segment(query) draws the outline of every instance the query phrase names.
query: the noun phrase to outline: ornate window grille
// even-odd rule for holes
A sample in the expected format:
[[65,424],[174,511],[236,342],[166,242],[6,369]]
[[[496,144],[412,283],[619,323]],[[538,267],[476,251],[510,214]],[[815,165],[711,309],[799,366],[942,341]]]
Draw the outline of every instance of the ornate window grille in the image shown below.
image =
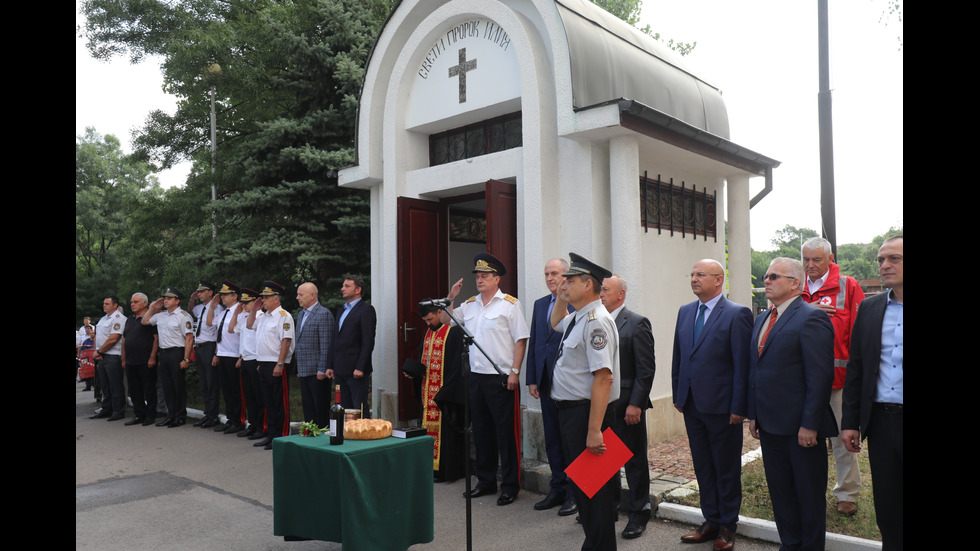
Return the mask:
[[687,188],[684,182],[677,187],[671,178],[669,182],[662,181],[659,174],[656,179],[648,178],[645,173],[640,179],[641,223],[647,232],[650,228],[657,229],[658,234],[668,230],[672,236],[679,232],[683,238],[690,235],[694,238],[701,236],[706,240],[710,237],[717,241],[716,222],[716,191],[709,195],[703,191],[697,191],[695,185]]
[[517,112],[442,132],[429,136],[430,152],[430,166],[434,166],[515,148],[522,146],[522,123],[521,112]]

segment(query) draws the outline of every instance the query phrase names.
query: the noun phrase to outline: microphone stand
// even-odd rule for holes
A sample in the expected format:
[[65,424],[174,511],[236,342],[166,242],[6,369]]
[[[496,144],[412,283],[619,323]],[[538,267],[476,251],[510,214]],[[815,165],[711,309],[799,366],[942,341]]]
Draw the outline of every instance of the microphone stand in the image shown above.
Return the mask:
[[[437,306],[449,316],[464,333],[461,367],[463,372],[464,394],[464,444],[466,456],[464,475],[465,479],[465,489],[466,505],[465,510],[467,551],[472,551],[472,530],[471,463],[470,455],[472,431],[470,420],[469,387],[470,364],[469,359],[469,345],[474,344],[487,359],[499,374],[506,377],[504,373],[468,330],[454,314],[448,310],[449,303],[432,304]],[[506,380],[502,383],[506,387]]]

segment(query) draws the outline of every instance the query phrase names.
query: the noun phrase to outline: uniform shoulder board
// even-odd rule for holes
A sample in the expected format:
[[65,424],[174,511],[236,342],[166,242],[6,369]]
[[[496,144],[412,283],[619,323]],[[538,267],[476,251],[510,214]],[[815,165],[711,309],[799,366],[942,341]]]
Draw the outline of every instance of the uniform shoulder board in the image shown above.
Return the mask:
[[473,296],[464,302],[464,303],[468,303],[472,302],[476,300],[477,296]]
[[283,317],[287,316],[287,312],[284,310],[280,310],[280,315]]
[[517,298],[512,296],[508,294],[505,294],[503,298],[512,304],[516,304],[518,300]]
[[593,321],[597,319],[597,315],[595,309],[592,309],[587,315],[587,320],[589,321]]

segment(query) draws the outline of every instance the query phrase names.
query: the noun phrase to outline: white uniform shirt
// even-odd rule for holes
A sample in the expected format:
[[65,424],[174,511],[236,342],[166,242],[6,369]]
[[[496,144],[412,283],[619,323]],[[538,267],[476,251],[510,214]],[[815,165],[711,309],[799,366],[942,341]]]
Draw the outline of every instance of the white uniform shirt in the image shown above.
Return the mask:
[[173,312],[163,311],[152,316],[149,320],[150,325],[157,326],[159,339],[159,346],[160,350],[177,347],[182,348],[185,346],[185,335],[189,333],[193,335],[193,320],[189,313],[178,307]]
[[234,332],[240,336],[239,343],[240,343],[239,352],[242,359],[250,361],[256,359],[256,336],[255,328],[258,324],[258,319],[264,315],[261,311],[256,313],[256,318],[253,322],[253,329],[247,329],[247,319],[249,314],[245,312],[240,313]]
[[[523,315],[520,303],[516,298],[502,293],[499,289],[484,308],[480,295],[472,297],[461,305],[456,311],[467,329],[473,334],[474,338],[492,358],[505,375],[510,375],[512,367],[520,370],[520,366],[513,366],[515,344],[520,340],[529,338],[530,333]],[[479,349],[472,344],[469,355],[472,373],[493,375],[498,373]]]
[[198,343],[216,342],[218,327],[224,308],[220,303],[214,306],[214,313],[212,321],[213,325],[207,326],[207,316],[208,310],[211,306],[210,302],[206,305],[199,304],[192,309],[197,317],[197,323],[200,328],[199,334],[195,333],[195,342]]
[[229,333],[228,329],[234,316],[234,310],[237,306],[237,303],[220,312],[215,312],[214,322],[215,328],[221,331],[221,340],[217,344],[216,355],[222,357],[231,357],[238,358],[240,355],[240,335],[234,332]]
[[555,329],[563,334],[573,318],[576,323],[560,346],[560,353],[555,366],[551,396],[555,400],[577,400],[590,399],[594,377],[593,372],[603,368],[608,368],[612,370],[613,382],[609,402],[616,401],[620,394],[619,334],[614,320],[598,299],[581,309],[565,317]]
[[295,329],[292,316],[280,306],[260,318],[257,317],[253,326],[256,332],[256,352],[257,360],[261,362],[278,362],[280,353],[282,340],[287,338],[291,340],[285,362],[289,362],[295,347]]
[[95,337],[96,351],[100,350],[103,345],[109,339],[112,334],[119,334],[120,337],[112,347],[102,352],[102,355],[121,355],[122,349],[122,340],[121,336],[126,325],[126,318],[122,313],[121,309],[117,308],[113,313],[107,314],[100,319],[96,326],[96,333]]

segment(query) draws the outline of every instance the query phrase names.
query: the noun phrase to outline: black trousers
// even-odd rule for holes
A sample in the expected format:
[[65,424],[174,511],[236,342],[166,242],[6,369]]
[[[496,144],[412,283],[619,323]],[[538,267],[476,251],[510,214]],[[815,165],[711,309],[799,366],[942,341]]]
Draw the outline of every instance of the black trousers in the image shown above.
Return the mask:
[[345,409],[357,409],[363,412],[362,418],[371,418],[371,413],[367,403],[368,385],[368,374],[360,378],[356,378],[352,375],[341,375],[335,372],[335,379],[337,383],[341,385],[341,403]]
[[123,381],[124,375],[120,355],[105,354],[96,366],[96,372],[100,379],[102,395],[102,409],[112,414],[124,414],[126,405],[125,392]]
[[[639,423],[632,425],[628,425],[625,420],[626,409],[629,405],[630,388],[621,388],[620,397],[610,405],[613,411],[612,426],[614,431],[634,455],[625,463],[625,469],[628,486],[629,505],[628,509],[631,519],[633,514],[651,509],[650,496],[650,484],[648,455],[648,445],[645,409],[641,414]],[[618,472],[614,478],[618,481],[620,476]]]
[[332,379],[326,378],[321,380],[315,375],[299,377],[304,417],[305,421],[315,422],[321,428],[329,426],[330,398],[330,391],[332,387]]
[[901,551],[904,547],[904,510],[904,421],[903,412],[874,403],[867,433],[869,460],[873,478],[873,491],[877,522],[882,535],[883,551]]
[[204,415],[206,419],[217,419],[219,411],[220,385],[219,380],[219,368],[211,365],[216,351],[216,342],[206,342],[196,345],[196,363],[200,386],[204,402]]
[[179,368],[183,359],[184,347],[174,347],[161,350],[158,357],[158,375],[161,379],[168,412],[167,418],[173,420],[186,420],[187,413],[186,408],[187,393],[186,388],[186,371]]
[[260,377],[257,360],[243,360],[240,374],[247,420],[250,426],[255,426],[261,432],[266,432],[266,428],[264,425],[265,410]]
[[225,401],[225,413],[228,419],[228,423],[232,425],[240,425],[244,423],[245,419],[245,415],[242,404],[243,403],[240,373],[239,369],[235,367],[238,359],[237,357],[232,357],[218,356],[219,366],[218,364],[220,385]]
[[[581,549],[585,551],[604,551],[615,550],[617,545],[615,524],[616,520],[615,505],[619,497],[619,478],[614,476],[590,499],[573,481],[568,484],[573,490],[586,540]],[[570,405],[566,402],[557,402],[561,435],[565,456],[570,464],[587,449],[586,445],[591,404],[588,399]],[[602,425],[602,431],[612,425],[613,408],[609,405],[606,410]]]
[[263,399],[267,415],[267,432],[270,437],[277,437],[289,435],[289,415],[287,374],[284,366],[281,376],[274,376],[276,361],[271,362],[259,362],[259,371],[262,388]]
[[133,405],[134,417],[148,419],[154,419],[156,415],[157,391],[157,366],[151,368],[146,364],[130,364],[125,367],[129,387],[129,391]]
[[519,390],[509,390],[501,384],[502,377],[497,375],[474,374],[469,375],[469,386],[472,430],[476,451],[476,474],[478,478],[478,488],[495,485],[499,453],[501,476],[501,492],[516,496],[520,488],[520,463]]

